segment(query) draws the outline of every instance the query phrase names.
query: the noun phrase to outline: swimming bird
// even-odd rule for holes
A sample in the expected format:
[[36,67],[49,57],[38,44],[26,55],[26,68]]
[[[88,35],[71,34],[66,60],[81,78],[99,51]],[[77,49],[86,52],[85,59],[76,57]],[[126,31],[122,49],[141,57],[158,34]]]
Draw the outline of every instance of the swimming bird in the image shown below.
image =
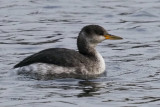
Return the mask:
[[28,57],[23,60],[13,67],[17,70],[18,74],[26,74],[38,79],[42,79],[65,78],[74,78],[87,79],[94,78],[102,74],[105,70],[105,62],[103,58],[100,54],[100,53],[96,51],[95,46],[96,48],[97,44],[107,39],[115,40],[119,40],[123,38],[116,36],[110,34],[102,27],[98,25],[88,25],[84,27],[83,27],[80,32],[77,39],[77,43],[78,51],[62,48],[51,48],[43,50]]

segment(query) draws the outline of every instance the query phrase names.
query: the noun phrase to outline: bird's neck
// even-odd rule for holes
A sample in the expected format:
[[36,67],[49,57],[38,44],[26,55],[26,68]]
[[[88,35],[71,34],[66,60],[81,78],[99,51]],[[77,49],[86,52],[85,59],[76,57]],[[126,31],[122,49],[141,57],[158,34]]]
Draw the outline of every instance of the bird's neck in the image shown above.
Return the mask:
[[93,45],[88,43],[86,39],[82,38],[79,38],[78,36],[77,43],[77,44],[79,52],[80,53],[86,56],[95,57],[96,57],[96,53],[97,53],[95,49],[95,45],[94,47]]

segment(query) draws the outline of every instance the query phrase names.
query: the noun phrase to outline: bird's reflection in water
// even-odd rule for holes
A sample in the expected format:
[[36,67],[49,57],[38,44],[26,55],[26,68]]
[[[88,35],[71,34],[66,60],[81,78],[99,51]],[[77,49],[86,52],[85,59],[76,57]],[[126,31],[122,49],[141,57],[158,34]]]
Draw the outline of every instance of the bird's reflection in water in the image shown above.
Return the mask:
[[[92,97],[96,95],[100,95],[102,93],[102,89],[106,88],[105,87],[105,83],[104,85],[103,82],[96,79],[97,80],[85,80],[69,79],[58,79],[56,80],[40,81],[30,80],[31,84],[28,84],[29,87],[36,88],[38,90],[40,90],[46,94],[45,98],[46,97],[53,97],[57,95],[63,97],[71,97],[75,96],[79,98],[80,97]],[[23,79],[20,80],[23,81],[24,81],[24,77]],[[46,91],[47,90],[49,91]]]
[[100,83],[92,81],[79,81],[79,88],[80,86],[82,90],[83,91],[76,96],[79,97],[90,97],[95,95],[99,95],[100,93],[97,92],[100,91],[101,87],[100,88]]

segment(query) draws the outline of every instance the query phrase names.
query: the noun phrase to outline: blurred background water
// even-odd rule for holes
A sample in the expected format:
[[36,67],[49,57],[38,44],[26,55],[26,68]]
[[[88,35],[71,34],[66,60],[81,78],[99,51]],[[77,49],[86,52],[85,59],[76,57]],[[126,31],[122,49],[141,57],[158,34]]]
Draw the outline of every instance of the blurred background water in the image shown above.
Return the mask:
[[[160,0],[44,0],[0,0],[0,107],[76,107],[86,107],[90,106],[95,107],[158,107],[160,106],[160,34]],[[30,79],[26,77],[14,75],[11,74],[13,66],[27,56],[44,49],[53,47],[64,48],[77,49],[76,44],[76,40],[78,33],[82,27],[89,24],[97,24],[102,26],[107,29],[112,34],[123,37],[124,39],[120,41],[105,41],[98,46],[97,49],[103,56],[106,62],[106,76],[97,78],[97,79],[88,81],[72,79],[59,79],[46,81]]]

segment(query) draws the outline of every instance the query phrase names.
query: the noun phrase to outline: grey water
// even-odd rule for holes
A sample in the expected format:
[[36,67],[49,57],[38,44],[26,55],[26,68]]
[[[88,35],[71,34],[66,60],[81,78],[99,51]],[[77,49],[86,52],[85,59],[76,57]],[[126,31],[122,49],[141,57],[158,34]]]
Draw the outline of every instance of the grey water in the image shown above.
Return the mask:
[[[160,0],[0,0],[0,107],[92,107],[160,107]],[[13,66],[24,58],[43,49],[56,47],[73,49],[77,50],[76,43],[76,38],[81,28],[89,24],[97,24],[102,26],[108,30],[112,34],[123,37],[125,39],[117,41],[107,40],[97,46],[97,50],[101,53],[105,60],[106,66],[106,75],[90,81],[74,79],[37,80],[17,75],[12,75]]]

